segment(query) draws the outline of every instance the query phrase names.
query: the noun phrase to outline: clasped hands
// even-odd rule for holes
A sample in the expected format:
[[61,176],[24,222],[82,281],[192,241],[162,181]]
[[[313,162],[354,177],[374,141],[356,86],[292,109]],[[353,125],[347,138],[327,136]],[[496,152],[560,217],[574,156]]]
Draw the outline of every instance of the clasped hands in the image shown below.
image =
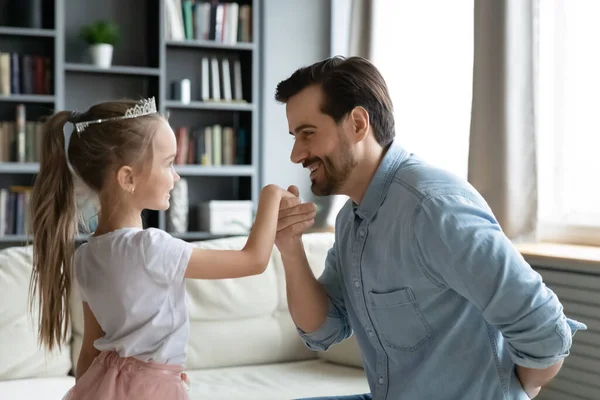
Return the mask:
[[297,187],[293,185],[288,187],[288,191],[292,195],[283,197],[280,204],[278,219],[277,232],[275,244],[282,254],[291,252],[302,248],[301,236],[314,224],[316,215],[316,205],[313,203],[302,203],[299,195],[299,191]]

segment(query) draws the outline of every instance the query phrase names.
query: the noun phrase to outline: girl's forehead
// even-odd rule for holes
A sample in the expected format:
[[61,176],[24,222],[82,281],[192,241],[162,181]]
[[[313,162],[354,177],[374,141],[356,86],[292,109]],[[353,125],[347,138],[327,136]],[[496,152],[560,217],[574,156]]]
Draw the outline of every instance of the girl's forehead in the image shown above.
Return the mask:
[[168,124],[162,123],[158,126],[156,134],[153,140],[154,148],[159,151],[172,152],[176,147],[176,139],[174,134],[172,130]]

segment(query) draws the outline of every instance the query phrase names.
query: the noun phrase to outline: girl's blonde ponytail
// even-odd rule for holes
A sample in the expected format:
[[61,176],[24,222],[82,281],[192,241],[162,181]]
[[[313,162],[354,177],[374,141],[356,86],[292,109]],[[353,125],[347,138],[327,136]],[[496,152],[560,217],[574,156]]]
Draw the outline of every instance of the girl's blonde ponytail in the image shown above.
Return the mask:
[[41,344],[51,351],[56,347],[60,348],[68,336],[70,323],[69,300],[71,289],[71,272],[75,247],[76,223],[76,206],[74,192],[74,180],[68,164],[63,130],[70,117],[70,111],[63,111],[52,116],[45,124],[42,142],[40,169],[34,184],[30,202],[33,239],[33,267],[30,291],[30,307],[34,307],[36,293],[39,307],[39,337]]

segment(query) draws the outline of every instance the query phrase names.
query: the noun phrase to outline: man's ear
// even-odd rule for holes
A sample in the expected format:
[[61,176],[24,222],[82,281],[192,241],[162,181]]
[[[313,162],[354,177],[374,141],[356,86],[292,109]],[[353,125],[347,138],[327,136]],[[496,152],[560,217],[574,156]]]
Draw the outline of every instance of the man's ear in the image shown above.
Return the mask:
[[366,109],[361,106],[357,106],[351,111],[350,116],[350,122],[352,123],[353,135],[355,142],[359,142],[365,139],[369,131],[370,126],[370,122],[369,115]]
[[133,193],[135,187],[134,170],[129,166],[122,166],[117,172],[117,180],[120,186],[124,191],[129,193]]

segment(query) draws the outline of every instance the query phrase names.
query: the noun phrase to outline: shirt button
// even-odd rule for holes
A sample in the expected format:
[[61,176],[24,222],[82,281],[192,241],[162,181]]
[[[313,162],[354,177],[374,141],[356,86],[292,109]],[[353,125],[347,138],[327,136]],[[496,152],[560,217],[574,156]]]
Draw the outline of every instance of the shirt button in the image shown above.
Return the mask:
[[382,384],[384,383],[384,379],[383,377],[379,377],[378,382],[380,383],[378,384]]
[[373,331],[371,330],[369,330],[368,333],[371,338],[373,338],[375,336]]
[[365,232],[364,230],[360,230],[359,233],[360,237],[364,237],[365,233]]
[[360,282],[356,280],[354,282],[354,286],[357,288],[361,287],[360,286]]

